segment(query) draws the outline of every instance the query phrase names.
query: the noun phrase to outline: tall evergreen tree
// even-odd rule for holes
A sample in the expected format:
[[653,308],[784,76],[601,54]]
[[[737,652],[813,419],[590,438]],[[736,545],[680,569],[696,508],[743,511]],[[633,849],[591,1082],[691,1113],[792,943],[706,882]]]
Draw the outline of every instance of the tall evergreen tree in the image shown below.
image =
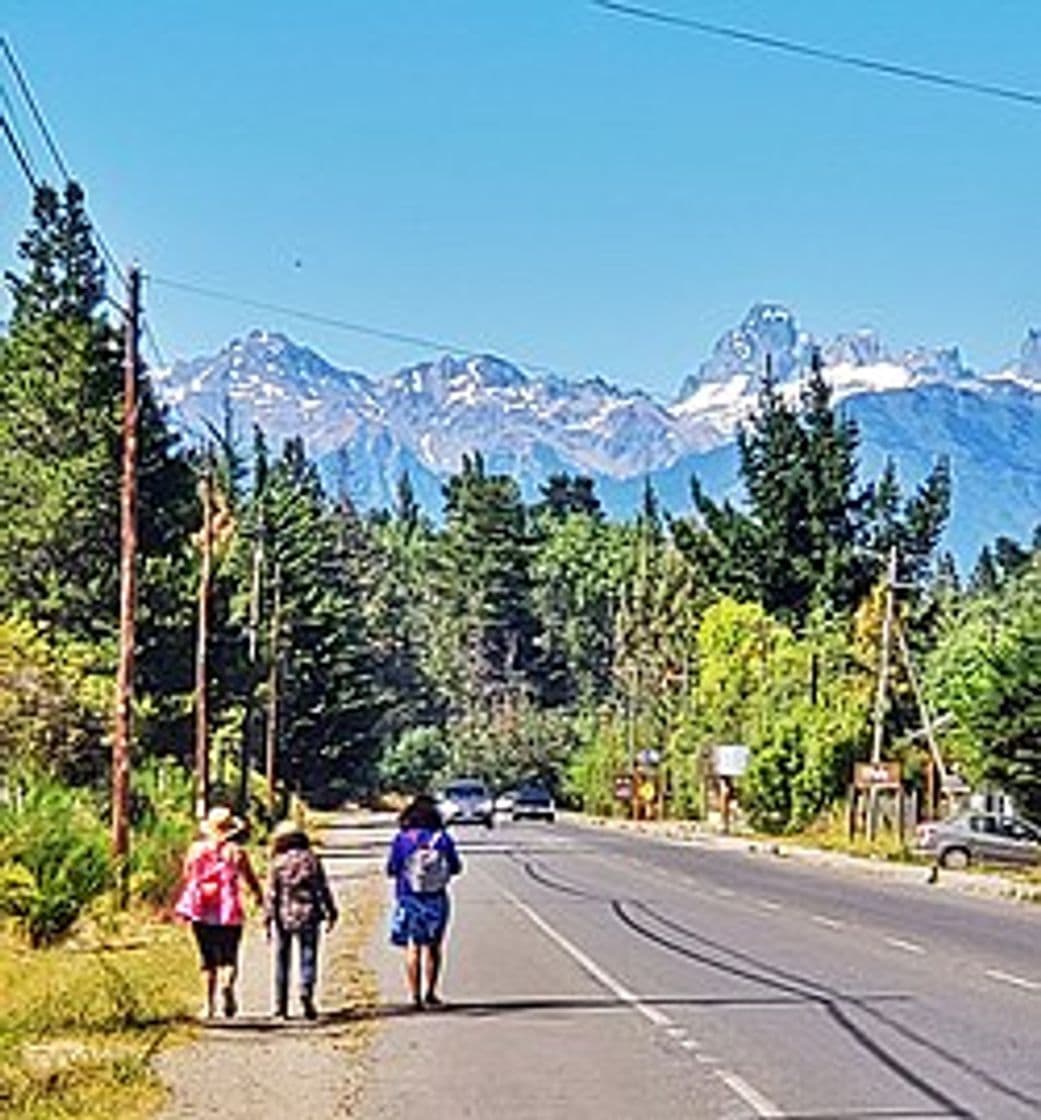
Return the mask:
[[456,620],[459,660],[457,682],[462,688],[461,702],[469,712],[515,700],[523,693],[538,694],[541,685],[537,638],[539,626],[532,608],[531,541],[525,509],[516,481],[504,475],[487,475],[480,454],[463,457],[462,470],[445,484],[445,530],[442,541],[440,583],[446,607]]

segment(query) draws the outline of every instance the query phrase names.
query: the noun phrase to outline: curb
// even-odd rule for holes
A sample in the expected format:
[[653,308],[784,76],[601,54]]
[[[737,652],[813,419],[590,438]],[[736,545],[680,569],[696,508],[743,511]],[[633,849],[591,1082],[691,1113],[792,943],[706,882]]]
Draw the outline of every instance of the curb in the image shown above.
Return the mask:
[[568,821],[581,827],[611,829],[645,838],[733,852],[759,858],[789,859],[857,874],[902,881],[914,885],[988,898],[999,898],[1019,902],[1041,902],[1041,884],[1030,883],[991,872],[938,870],[928,863],[905,863],[800,845],[790,844],[768,838],[729,836],[704,831],[690,822],[638,822],[569,812],[561,815]]

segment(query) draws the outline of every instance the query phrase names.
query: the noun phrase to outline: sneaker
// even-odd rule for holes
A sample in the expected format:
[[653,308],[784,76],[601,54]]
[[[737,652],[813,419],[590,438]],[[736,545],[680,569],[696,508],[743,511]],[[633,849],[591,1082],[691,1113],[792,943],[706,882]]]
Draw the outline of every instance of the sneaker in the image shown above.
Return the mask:
[[225,987],[222,991],[223,1011],[225,1018],[233,1018],[237,1013],[238,1007],[234,991],[231,987]]
[[434,992],[429,992],[425,998],[425,1005],[430,1008],[440,1008],[444,1006],[443,1000]]
[[304,1015],[306,1019],[313,1021],[318,1018],[318,1013],[312,995],[306,994],[301,997],[301,1003]]

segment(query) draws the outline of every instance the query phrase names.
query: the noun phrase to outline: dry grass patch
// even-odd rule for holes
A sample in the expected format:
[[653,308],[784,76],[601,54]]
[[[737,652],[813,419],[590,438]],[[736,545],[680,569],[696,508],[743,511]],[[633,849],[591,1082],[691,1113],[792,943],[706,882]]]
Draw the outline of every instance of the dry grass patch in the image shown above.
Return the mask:
[[8,934],[0,935],[0,1116],[28,1120],[75,1117],[79,1120],[106,1120],[114,1116],[129,1120],[150,1115],[163,1100],[163,1089],[149,1067],[152,1053],[174,1031],[185,1030],[198,984],[192,948],[181,929],[157,923],[143,914],[119,922],[83,930],[75,940],[54,948],[31,950]]

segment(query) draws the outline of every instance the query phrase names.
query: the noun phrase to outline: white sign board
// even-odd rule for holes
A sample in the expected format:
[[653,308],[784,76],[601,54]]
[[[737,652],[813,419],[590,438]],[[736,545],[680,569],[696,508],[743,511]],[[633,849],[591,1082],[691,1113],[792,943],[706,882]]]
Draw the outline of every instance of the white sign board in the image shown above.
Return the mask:
[[747,769],[750,751],[746,745],[738,744],[717,745],[713,752],[715,773],[720,777],[738,777],[744,774]]

